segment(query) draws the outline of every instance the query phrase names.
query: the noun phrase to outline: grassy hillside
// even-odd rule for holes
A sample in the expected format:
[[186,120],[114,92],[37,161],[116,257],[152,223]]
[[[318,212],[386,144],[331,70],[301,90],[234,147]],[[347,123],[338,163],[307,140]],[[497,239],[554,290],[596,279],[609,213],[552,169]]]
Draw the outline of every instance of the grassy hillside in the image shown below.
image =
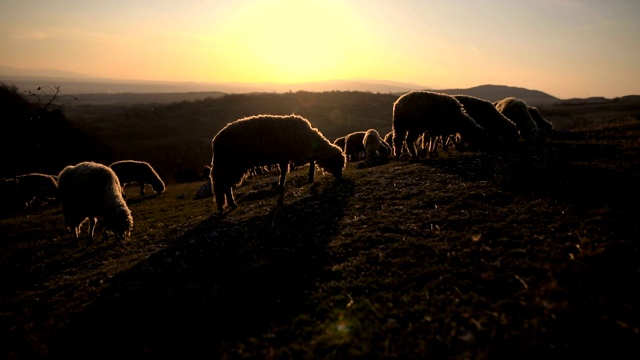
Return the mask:
[[[379,166],[362,169],[350,162],[340,182],[327,175],[317,175],[315,184],[308,184],[304,167],[290,174],[282,197],[274,190],[277,174],[252,177],[236,189],[239,208],[217,215],[211,198],[193,199],[201,182],[170,184],[163,195],[139,197],[131,187],[128,200],[135,222],[132,236],[123,244],[98,240],[92,248],[72,246],[59,206],[54,204],[1,219],[0,264],[0,331],[2,358],[181,358],[488,358],[492,359],[581,357],[630,358],[640,357],[640,249],[637,240],[640,124],[625,114],[613,123],[586,123],[559,133],[547,143],[522,144],[510,151],[451,153],[416,163],[392,160]],[[203,107],[214,108],[216,103],[202,102]]]

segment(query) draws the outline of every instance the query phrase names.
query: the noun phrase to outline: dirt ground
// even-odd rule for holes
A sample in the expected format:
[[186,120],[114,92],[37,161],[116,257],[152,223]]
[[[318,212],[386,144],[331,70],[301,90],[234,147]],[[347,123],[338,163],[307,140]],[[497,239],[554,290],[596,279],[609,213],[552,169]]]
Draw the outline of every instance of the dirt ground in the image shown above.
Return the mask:
[[112,358],[126,355],[135,358],[289,358],[346,359],[409,358],[480,359],[575,358],[585,356],[615,359],[640,359],[640,245],[638,241],[640,122],[633,122],[560,133],[544,143],[520,143],[515,149],[449,154],[415,163],[391,160],[382,165],[360,169],[350,162],[342,180],[335,181],[330,175],[319,175],[313,185],[307,184],[304,168],[289,175],[286,191],[280,199],[273,186],[276,176],[266,175],[249,179],[236,190],[238,209],[217,215],[210,199],[193,200],[198,183],[167,189],[167,194],[129,202],[137,225],[125,246],[101,241],[91,249],[70,247],[58,207],[2,219],[0,317],[3,358]]

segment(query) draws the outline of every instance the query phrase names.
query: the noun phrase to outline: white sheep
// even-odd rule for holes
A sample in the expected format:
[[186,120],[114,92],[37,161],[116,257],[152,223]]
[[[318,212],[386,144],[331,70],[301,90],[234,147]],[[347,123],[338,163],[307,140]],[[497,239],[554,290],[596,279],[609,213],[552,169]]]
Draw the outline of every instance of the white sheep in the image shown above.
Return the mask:
[[[426,91],[412,91],[399,97],[393,104],[393,142],[396,160],[399,158],[405,142],[413,161],[418,159],[415,141],[426,131],[430,137],[445,136],[459,133],[464,141],[474,146],[483,144],[486,137],[486,132],[473,118],[466,113],[462,104],[454,97],[450,95]],[[433,156],[437,156],[437,146],[431,151]]]
[[126,186],[130,184],[138,184],[140,187],[140,196],[145,196],[145,185],[150,184],[155,192],[159,195],[165,191],[165,185],[163,181],[150,164],[144,161],[128,160],[121,160],[113,163],[109,166],[117,175],[121,185],[123,193]]
[[79,232],[82,224],[89,218],[89,229],[87,245],[91,245],[95,228],[98,223],[104,230],[105,237],[107,231],[112,231],[118,240],[122,240],[131,233],[133,225],[133,220],[131,212],[122,196],[122,190],[117,176],[112,169],[104,165],[92,162],[82,162],[74,166],[67,166],[60,173],[58,179],[58,196],[62,206],[66,224],[72,232],[75,242],[79,242]]
[[465,110],[478,124],[484,128],[487,133],[487,142],[491,143],[506,144],[512,144],[518,141],[520,135],[517,127],[515,123],[501,113],[490,101],[466,95],[453,95],[463,105]]
[[534,140],[539,137],[540,130],[535,121],[532,117],[529,111],[529,107],[525,101],[513,97],[509,97],[494,103],[497,110],[516,124],[522,138],[528,141]]
[[212,141],[213,150],[211,180],[215,201],[221,213],[226,203],[232,208],[237,208],[232,189],[235,186],[240,185],[247,171],[254,166],[279,164],[280,168],[279,188],[283,191],[289,163],[299,166],[310,163],[309,181],[314,182],[315,164],[335,177],[340,179],[347,160],[342,150],[331,142],[305,118],[297,115],[257,115],[240,119],[228,124],[216,134]]

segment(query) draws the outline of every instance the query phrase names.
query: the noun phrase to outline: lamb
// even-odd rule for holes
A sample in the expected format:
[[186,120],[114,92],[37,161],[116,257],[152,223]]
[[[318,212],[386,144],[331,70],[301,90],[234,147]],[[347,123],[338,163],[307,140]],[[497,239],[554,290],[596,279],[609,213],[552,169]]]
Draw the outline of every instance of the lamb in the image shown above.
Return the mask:
[[385,158],[391,153],[391,149],[389,145],[382,139],[378,132],[374,129],[368,129],[365,133],[363,140],[363,145],[365,149],[366,159],[382,157]]
[[[462,104],[454,97],[450,95],[426,91],[413,91],[400,96],[393,105],[393,118],[392,122],[394,134],[393,139],[396,160],[399,159],[405,141],[413,162],[418,160],[415,142],[426,130],[430,137],[444,136],[459,133],[464,141],[474,146],[482,144],[486,137],[486,131],[470,116],[466,113]],[[435,151],[433,155],[437,156],[437,147],[433,147]]]
[[116,237],[120,241],[130,234],[133,226],[133,220],[131,212],[122,196],[122,190],[117,176],[111,168],[95,162],[82,162],[74,166],[67,166],[59,173],[58,194],[62,206],[66,224],[72,232],[76,245],[79,241],[79,232],[82,224],[89,218],[89,230],[87,243],[88,247],[92,244],[95,227],[99,223],[104,230],[103,236],[107,237],[107,231],[112,231]]
[[165,185],[163,181],[150,164],[143,161],[127,160],[123,160],[112,163],[109,167],[117,174],[124,196],[124,190],[126,185],[135,183],[140,185],[140,196],[145,196],[145,184],[151,184],[153,189],[158,195],[165,191]]
[[30,173],[28,174],[20,175],[16,177],[17,185],[16,190],[19,203],[26,208],[30,206],[34,200],[36,200],[45,203],[55,200],[58,189],[58,186],[56,177],[51,175],[39,173]]
[[389,144],[386,143],[375,129],[368,129],[365,133],[363,141],[363,145],[365,149],[365,160],[358,164],[358,168],[364,168],[381,162],[385,159],[391,154],[392,150]]
[[518,129],[515,123],[498,111],[494,105],[489,101],[475,97],[464,95],[453,95],[463,105],[465,110],[478,124],[484,128],[488,136],[487,141],[491,143],[510,144],[516,143],[520,136]]
[[331,142],[305,118],[298,115],[257,115],[239,119],[227,125],[216,134],[212,141],[213,150],[211,180],[214,197],[220,213],[226,204],[235,209],[237,205],[234,199],[232,188],[241,184],[247,170],[254,166],[279,164],[280,170],[279,189],[283,191],[289,163],[299,166],[310,163],[309,182],[314,182],[315,164],[339,179],[346,164],[346,157],[342,150]]
[[363,151],[366,155],[366,150],[363,144],[363,142],[366,132],[364,131],[357,131],[349,134],[345,136],[345,143],[344,152],[349,160],[356,161],[360,158],[359,154]]
[[528,141],[534,140],[539,137],[540,130],[529,112],[529,107],[525,101],[513,97],[509,97],[494,103],[497,110],[516,124],[522,138]]

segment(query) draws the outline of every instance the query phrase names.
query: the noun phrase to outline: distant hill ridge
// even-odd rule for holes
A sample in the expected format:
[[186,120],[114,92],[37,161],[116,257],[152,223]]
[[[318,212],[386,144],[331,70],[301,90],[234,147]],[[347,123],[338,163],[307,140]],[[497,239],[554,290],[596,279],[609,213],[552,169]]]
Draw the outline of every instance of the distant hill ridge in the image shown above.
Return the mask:
[[472,96],[488,100],[494,102],[509,97],[515,97],[532,104],[546,104],[558,102],[560,99],[541,91],[528,89],[524,88],[501,85],[482,85],[465,89],[456,89],[434,90],[433,91],[439,92],[451,95],[465,95]]
[[258,92],[279,93],[303,91],[317,92],[332,91],[358,91],[399,95],[414,90],[422,90],[435,91],[452,95],[461,94],[482,98],[493,102],[511,96],[522,99],[533,105],[544,105],[567,101],[578,103],[585,102],[589,103],[609,100],[604,98],[576,99],[560,99],[541,91],[512,86],[488,84],[464,89],[436,89],[413,84],[371,79],[338,80],[297,83],[220,83],[124,80],[104,79],[86,76],[81,74],[44,69],[34,70],[22,70],[0,65],[0,82],[17,86],[20,90],[33,91],[39,87],[53,84],[61,86],[61,95],[73,98],[86,99],[91,98],[90,103],[114,103],[149,102],[164,103],[176,101],[195,100],[211,97],[216,97],[226,93],[254,93]]

